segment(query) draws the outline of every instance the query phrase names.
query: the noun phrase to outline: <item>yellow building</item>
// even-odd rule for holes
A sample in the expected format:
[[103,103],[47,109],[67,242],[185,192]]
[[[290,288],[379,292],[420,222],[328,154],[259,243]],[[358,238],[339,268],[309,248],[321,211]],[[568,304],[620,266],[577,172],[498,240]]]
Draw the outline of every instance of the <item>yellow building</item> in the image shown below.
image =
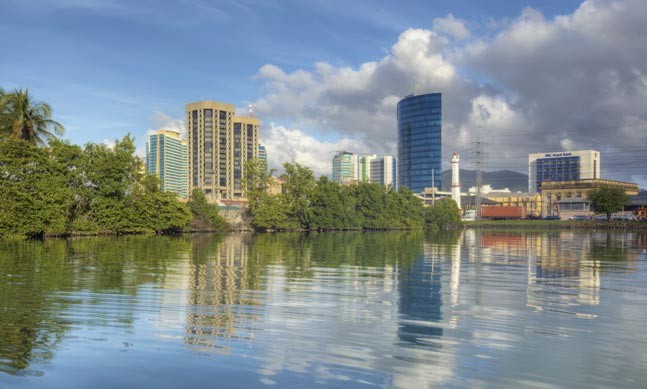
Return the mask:
[[[609,186],[623,189],[628,196],[637,195],[639,190],[638,184],[634,183],[625,182],[601,179],[586,179],[582,180],[558,181],[545,181],[541,183],[541,191],[542,201],[544,205],[542,216],[555,215],[559,215],[564,219],[566,215],[560,215],[559,203],[567,199],[578,199],[588,203],[589,194],[603,186]],[[579,214],[585,212],[591,214],[587,209],[579,210],[572,209],[568,213]]]
[[485,198],[502,206],[512,207],[513,206],[520,206],[524,208],[526,216],[540,217],[542,213],[542,199],[540,194],[532,193],[504,193],[506,194],[499,193],[490,195],[484,195]]
[[258,135],[260,122],[257,118],[242,116],[235,116],[234,105],[212,101],[202,101],[186,104],[186,119],[188,134],[188,152],[189,166],[188,170],[189,192],[196,188],[200,188],[211,201],[218,199],[236,199],[243,198],[244,166],[247,161],[258,157]]
[[271,195],[278,195],[282,194],[282,187],[285,182],[284,180],[273,176],[270,176],[268,182],[267,193]]

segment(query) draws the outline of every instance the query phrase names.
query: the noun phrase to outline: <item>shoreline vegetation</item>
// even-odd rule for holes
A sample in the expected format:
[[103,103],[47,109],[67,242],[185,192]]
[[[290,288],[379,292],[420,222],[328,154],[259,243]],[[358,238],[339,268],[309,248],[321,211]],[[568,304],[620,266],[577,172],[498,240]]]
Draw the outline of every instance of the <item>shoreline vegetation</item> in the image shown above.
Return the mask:
[[[0,89],[0,207],[0,239],[143,234],[170,234],[200,232],[222,232],[232,228],[219,213],[218,206],[208,203],[204,194],[196,188],[187,202],[179,201],[174,193],[161,191],[158,178],[145,172],[140,158],[135,155],[134,139],[129,135],[111,145],[89,143],[83,147],[56,139],[66,130],[61,124],[53,120],[51,106],[34,101],[26,90],[19,89],[7,94]],[[296,163],[283,163],[284,173],[278,178],[260,168],[257,159],[245,163],[245,178],[242,183],[249,206],[241,211],[244,222],[241,230],[266,231],[365,231],[479,228],[564,228],[647,229],[647,223],[563,222],[531,221],[484,221],[463,223],[454,200],[440,200],[428,208],[408,189],[363,182],[352,185],[341,185],[323,176],[316,180],[311,169]],[[280,184],[281,194],[271,194],[269,189]]]
[[142,172],[142,162],[135,154],[134,141],[129,135],[111,146],[90,143],[83,147],[56,140],[50,139],[47,146],[39,147],[23,140],[10,137],[0,137],[0,238],[36,238],[56,236],[144,234],[164,234],[195,231],[223,231],[226,226],[215,205],[208,204],[201,191],[194,192],[187,203],[180,202],[173,193],[160,191],[157,177]]
[[[322,231],[345,230],[397,230],[448,229],[459,228],[461,224],[460,212],[454,200],[438,201],[434,206],[426,207],[407,187],[396,191],[390,186],[361,182],[351,185],[341,185],[323,176],[316,180],[311,169],[296,163],[287,162],[283,164],[284,172],[278,179],[259,168],[258,160],[249,160],[245,166],[246,177],[245,194],[248,200],[247,216],[254,231]],[[282,188],[280,195],[268,193],[268,189],[278,181]]]

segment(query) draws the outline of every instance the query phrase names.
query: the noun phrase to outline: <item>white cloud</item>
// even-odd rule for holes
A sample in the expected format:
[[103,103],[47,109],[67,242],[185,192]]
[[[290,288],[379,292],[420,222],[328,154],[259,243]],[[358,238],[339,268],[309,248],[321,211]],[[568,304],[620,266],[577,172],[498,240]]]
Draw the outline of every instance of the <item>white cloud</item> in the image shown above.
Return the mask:
[[568,151],[573,150],[575,149],[574,144],[574,142],[570,139],[566,138],[562,140],[561,140],[560,144],[563,149]]
[[311,168],[316,176],[330,174],[332,158],[337,150],[344,150],[359,153],[367,153],[368,151],[365,145],[360,141],[348,138],[343,138],[334,142],[320,141],[298,129],[291,129],[270,123],[266,130],[261,133],[261,144],[265,145],[268,152],[268,167],[282,171],[282,162],[296,162]]
[[[299,136],[307,136],[313,140],[334,138],[341,141],[327,142],[331,147],[324,163],[320,160],[321,156],[306,152],[302,157],[303,163],[315,167],[315,171],[330,174],[330,161],[335,150],[347,148],[339,146],[349,143],[358,147],[351,151],[381,154],[395,154],[396,138],[395,134],[396,104],[405,95],[411,93],[415,81],[419,93],[445,89],[467,90],[474,87],[456,77],[456,69],[447,60],[443,52],[446,41],[433,31],[417,29],[410,29],[403,32],[388,54],[379,60],[364,63],[357,67],[337,67],[325,62],[316,63],[312,71],[299,70],[288,73],[273,65],[263,65],[256,76],[265,83],[266,94],[255,103],[255,112],[263,123],[262,133],[276,134],[276,128],[265,124],[271,122],[279,122],[290,128],[298,128]],[[285,156],[295,152],[295,145],[288,142],[274,142],[274,146],[268,144],[268,154],[275,147],[278,155]]]
[[163,129],[176,131],[180,133],[182,138],[186,138],[186,127],[183,120],[174,118],[160,111],[155,111],[153,114],[153,121],[154,125],[157,130]]
[[[622,150],[646,143],[647,123],[644,105],[647,90],[647,48],[638,37],[647,36],[647,3],[642,0],[586,0],[573,13],[549,19],[533,8],[527,8],[516,18],[497,24],[498,32],[494,36],[474,37],[460,20],[451,15],[434,21],[434,30],[408,29],[401,34],[385,56],[354,67],[339,67],[324,62],[314,63],[312,69],[300,69],[290,73],[270,63],[259,70],[257,78],[265,84],[265,93],[256,103],[257,116],[265,123],[274,122],[284,125],[284,134],[299,130],[291,135],[308,137],[310,142],[331,145],[341,142],[353,142],[376,154],[396,152],[396,105],[398,100],[412,92],[415,82],[418,93],[443,92],[443,147],[446,158],[453,151],[466,152],[480,135],[490,150],[502,150],[511,156],[495,167],[524,171],[527,152],[565,148],[598,148],[604,151]],[[328,171],[330,157],[310,152],[301,156],[303,163]],[[268,152],[281,156],[296,152],[295,147],[308,147],[285,141],[268,146]],[[629,179],[618,164],[618,173],[609,178]],[[273,135],[275,130],[264,124],[263,130]],[[605,163],[612,170],[614,162],[609,157]],[[445,36],[464,41],[457,43]]]
[[115,145],[116,145],[116,141],[115,140],[111,140],[106,138],[104,138],[102,142],[102,143],[110,149],[114,149]]
[[446,34],[458,40],[464,40],[470,38],[471,34],[465,25],[461,20],[455,18],[452,14],[448,14],[445,18],[435,18],[433,22],[433,28],[435,32]]

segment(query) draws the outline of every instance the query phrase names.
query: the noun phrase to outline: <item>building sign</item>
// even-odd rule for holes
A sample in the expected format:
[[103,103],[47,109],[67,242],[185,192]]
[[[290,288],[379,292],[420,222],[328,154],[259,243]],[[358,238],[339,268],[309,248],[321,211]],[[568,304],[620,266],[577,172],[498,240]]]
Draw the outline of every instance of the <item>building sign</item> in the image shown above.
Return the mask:
[[561,152],[557,153],[547,153],[546,152],[545,157],[561,157],[570,156],[573,154],[570,152]]

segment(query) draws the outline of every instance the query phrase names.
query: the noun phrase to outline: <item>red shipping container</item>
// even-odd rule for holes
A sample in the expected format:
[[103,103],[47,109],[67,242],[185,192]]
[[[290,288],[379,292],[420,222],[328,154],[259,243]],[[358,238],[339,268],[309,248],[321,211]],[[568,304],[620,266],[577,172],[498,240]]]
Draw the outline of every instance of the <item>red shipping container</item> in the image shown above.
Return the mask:
[[520,206],[481,206],[481,217],[487,219],[520,219],[525,218],[525,214],[524,207]]

